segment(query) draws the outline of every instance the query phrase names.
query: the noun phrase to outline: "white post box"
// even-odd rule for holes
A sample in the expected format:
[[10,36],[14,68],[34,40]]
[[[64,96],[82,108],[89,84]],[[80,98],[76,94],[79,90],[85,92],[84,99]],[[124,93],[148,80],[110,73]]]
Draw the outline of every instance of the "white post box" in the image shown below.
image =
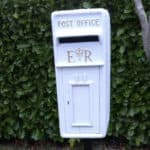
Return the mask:
[[60,132],[62,137],[71,138],[102,138],[106,136],[109,121],[110,105],[110,19],[107,10],[103,9],[78,9],[80,10],[58,11],[52,13],[52,28],[53,36],[54,52],[55,64],[56,76],[57,90],[58,104],[59,118]]

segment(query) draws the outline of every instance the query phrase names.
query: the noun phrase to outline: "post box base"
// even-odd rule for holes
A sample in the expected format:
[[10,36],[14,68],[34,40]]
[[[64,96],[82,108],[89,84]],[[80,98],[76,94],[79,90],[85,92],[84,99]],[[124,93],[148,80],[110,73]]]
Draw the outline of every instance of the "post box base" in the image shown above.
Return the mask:
[[92,134],[94,133],[90,134],[80,134],[82,133],[78,134],[71,134],[73,133],[69,134],[64,133],[62,134],[61,132],[61,137],[66,138],[88,138],[86,139],[94,138],[92,139],[97,138],[103,138],[107,135],[105,134]]

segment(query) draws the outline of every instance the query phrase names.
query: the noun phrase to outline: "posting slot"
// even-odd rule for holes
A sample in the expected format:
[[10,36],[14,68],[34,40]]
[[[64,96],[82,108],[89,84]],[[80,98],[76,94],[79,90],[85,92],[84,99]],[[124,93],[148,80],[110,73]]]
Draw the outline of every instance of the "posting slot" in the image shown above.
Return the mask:
[[60,44],[70,43],[74,43],[87,42],[98,42],[99,41],[99,37],[96,35],[92,35],[90,36],[81,36],[67,37],[59,37],[58,40]]

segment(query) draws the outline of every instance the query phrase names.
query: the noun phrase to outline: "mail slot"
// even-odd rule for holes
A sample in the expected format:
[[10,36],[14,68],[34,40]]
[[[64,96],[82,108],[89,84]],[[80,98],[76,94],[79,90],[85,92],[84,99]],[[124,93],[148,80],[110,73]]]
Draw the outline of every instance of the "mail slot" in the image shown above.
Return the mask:
[[53,38],[55,67],[57,88],[57,96],[59,117],[59,121],[60,133],[62,137],[67,138],[102,138],[106,136],[108,126],[109,122],[110,106],[110,20],[108,11],[104,9],[80,9],[78,10],[57,11],[52,13],[52,28]]

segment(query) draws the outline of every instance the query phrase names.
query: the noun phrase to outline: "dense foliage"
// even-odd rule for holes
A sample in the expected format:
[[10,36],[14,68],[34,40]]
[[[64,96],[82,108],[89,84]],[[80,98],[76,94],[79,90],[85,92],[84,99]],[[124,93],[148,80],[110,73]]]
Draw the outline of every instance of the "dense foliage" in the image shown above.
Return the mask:
[[[109,135],[118,137],[123,136],[129,140],[130,144],[135,145],[148,144],[150,133],[149,127],[150,101],[150,66],[145,57],[142,45],[140,28],[139,23],[134,11],[133,0],[93,0],[81,0],[77,1],[63,0],[1,0],[0,3],[0,138],[36,139],[51,139],[54,141],[62,141],[59,135],[57,108],[55,82],[55,78],[53,58],[52,43],[51,28],[50,15],[52,11],[63,9],[84,8],[93,7],[98,8],[103,7],[109,10],[111,16],[112,30],[112,77],[111,100],[111,116],[109,130]],[[147,13],[150,6],[150,1],[145,0],[144,3]]]

